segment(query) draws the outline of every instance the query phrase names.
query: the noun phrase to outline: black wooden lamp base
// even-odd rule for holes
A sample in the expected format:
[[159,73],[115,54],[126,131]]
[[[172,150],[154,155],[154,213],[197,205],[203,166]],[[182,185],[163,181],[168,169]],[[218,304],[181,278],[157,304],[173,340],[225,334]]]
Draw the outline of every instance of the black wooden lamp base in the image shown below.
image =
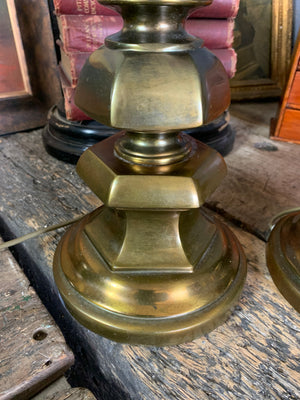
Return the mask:
[[233,148],[235,137],[235,133],[231,126],[229,122],[229,112],[225,111],[219,118],[206,125],[202,125],[201,127],[192,129],[184,131],[189,134],[196,139],[206,144],[212,148],[218,151],[223,157],[230,153]]
[[[106,126],[94,121],[71,121],[67,120],[64,113],[59,106],[53,106],[50,110],[48,116],[48,121],[43,131],[43,142],[47,152],[58,159],[75,164],[80,156],[87,148],[117,132],[117,130]],[[233,148],[235,137],[235,133],[232,129],[229,123],[229,113],[227,110],[216,120],[206,125],[185,131],[193,137],[218,151],[222,156],[226,156]]]
[[43,131],[43,142],[47,152],[58,159],[75,164],[82,153],[89,147],[117,132],[117,130],[106,126],[92,120],[82,121],[71,121],[67,120],[63,111],[58,106],[54,106],[49,110],[48,121]]

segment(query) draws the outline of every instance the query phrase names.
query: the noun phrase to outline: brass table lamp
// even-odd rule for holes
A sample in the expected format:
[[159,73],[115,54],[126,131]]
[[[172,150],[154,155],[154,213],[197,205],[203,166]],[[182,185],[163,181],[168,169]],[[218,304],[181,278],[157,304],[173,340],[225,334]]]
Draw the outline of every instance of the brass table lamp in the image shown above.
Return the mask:
[[218,185],[227,171],[221,155],[180,131],[201,125],[217,118],[229,105],[229,85],[225,70],[216,57],[202,46],[202,41],[187,34],[183,27],[183,22],[191,8],[210,4],[211,0],[103,0],[102,4],[115,7],[124,17],[124,26],[122,31],[106,39],[105,45],[92,54],[82,71],[76,94],[76,103],[88,115],[106,125],[124,130],[87,150],[81,157],[77,166],[78,173],[105,204],[73,226],[63,237],[56,251],[54,263],[54,276],[63,299],[70,311],[81,323],[99,334],[117,341],[139,344],[159,345],[174,344],[189,341],[211,330],[225,320],[241,291],[246,273],[245,257],[238,241],[226,226],[208,216],[200,207],[208,196]]

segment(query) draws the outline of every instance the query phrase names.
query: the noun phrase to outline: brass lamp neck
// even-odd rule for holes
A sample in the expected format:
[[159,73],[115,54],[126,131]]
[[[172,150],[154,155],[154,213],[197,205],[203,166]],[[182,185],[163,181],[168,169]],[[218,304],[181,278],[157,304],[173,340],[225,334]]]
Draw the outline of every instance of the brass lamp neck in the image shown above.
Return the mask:
[[146,43],[165,43],[180,44],[192,42],[195,38],[187,33],[184,29],[183,23],[187,16],[189,11],[189,7],[169,5],[157,6],[159,5],[132,4],[121,6],[121,11],[124,22],[123,30],[107,40],[108,47],[110,42],[115,41],[122,43],[137,43],[141,44]]
[[160,133],[155,133],[127,132],[115,145],[115,152],[117,156],[124,161],[135,164],[142,165],[146,167],[170,165],[181,162],[191,154],[192,146],[192,142],[189,137],[178,132]]

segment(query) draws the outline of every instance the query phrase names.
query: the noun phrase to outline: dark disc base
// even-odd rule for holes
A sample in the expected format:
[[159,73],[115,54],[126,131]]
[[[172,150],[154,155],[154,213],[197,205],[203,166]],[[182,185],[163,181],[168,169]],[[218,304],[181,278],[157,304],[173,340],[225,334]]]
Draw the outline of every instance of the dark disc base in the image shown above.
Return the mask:
[[[53,106],[50,110],[48,116],[48,121],[43,131],[43,142],[47,152],[58,159],[75,164],[78,160],[81,154],[89,147],[102,140],[107,138],[117,132],[117,130],[106,126],[94,121],[71,121],[67,120],[63,111],[58,106]],[[227,110],[216,120],[206,125],[184,131],[196,139],[206,144],[219,152],[222,156],[226,156],[233,148],[235,137],[235,133],[232,129],[229,123],[229,113]]]
[[67,120],[63,111],[61,111],[59,107],[53,105],[48,114],[48,121],[43,131],[43,141],[45,148],[49,154],[61,160],[75,164],[80,156],[87,148],[112,135],[118,131],[92,120],[90,121],[71,121]]
[[197,128],[190,129],[184,131],[196,139],[204,143],[219,152],[223,157],[230,153],[233,148],[234,143],[235,139],[235,133],[229,123],[229,112],[225,111],[219,118],[210,123]]

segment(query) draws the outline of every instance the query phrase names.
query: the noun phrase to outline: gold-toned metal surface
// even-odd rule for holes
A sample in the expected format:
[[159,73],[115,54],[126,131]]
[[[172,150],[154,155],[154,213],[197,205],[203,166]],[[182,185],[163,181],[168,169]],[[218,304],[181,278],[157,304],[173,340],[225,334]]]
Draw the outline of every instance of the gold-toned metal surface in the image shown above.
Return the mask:
[[[185,219],[181,220],[182,230],[192,230],[194,220],[207,226],[210,240],[203,253],[203,245],[201,245],[198,263],[193,272],[180,270],[176,271],[177,260],[167,246],[170,242],[165,234],[166,249],[164,255],[162,270],[156,272],[152,267],[149,272],[137,269],[114,272],[100,256],[93,245],[85,228],[109,211],[103,207],[80,224],[73,227],[65,236],[57,249],[55,264],[55,278],[65,303],[70,311],[81,323],[97,333],[113,340],[128,343],[154,345],[158,346],[175,344],[190,341],[212,330],[227,318],[232,306],[238,299],[245,277],[245,262],[242,251],[236,239],[226,227],[209,221],[199,209],[186,212]],[[205,230],[200,236],[195,235],[190,245],[194,249],[203,239],[207,241]],[[143,260],[149,263],[156,258],[156,250],[152,249],[145,252]],[[110,217],[104,215],[103,219]]]
[[54,276],[65,303],[73,315],[88,328],[113,340],[131,343],[160,345],[175,344],[191,340],[211,330],[225,319],[239,296],[246,274],[246,263],[242,249],[233,234],[223,225],[207,216],[200,207],[219,184],[226,172],[225,162],[218,153],[181,132],[184,129],[194,127],[213,120],[225,110],[229,103],[229,85],[225,70],[215,56],[202,46],[202,41],[186,34],[182,21],[192,7],[211,3],[205,0],[142,1],[138,0],[104,0],[103,4],[115,6],[124,16],[124,26],[122,31],[108,38],[105,45],[91,55],[82,71],[76,95],[76,102],[87,114],[104,124],[123,129],[120,133],[88,149],[81,157],[77,166],[78,173],[101,200],[104,205],[74,226],[62,238],[55,255]]
[[159,175],[154,174],[158,167],[146,167],[137,174],[133,173],[134,169],[113,155],[114,145],[125,133],[121,133],[92,147],[83,154],[77,166],[78,172],[105,204],[74,227],[65,235],[56,253],[55,266],[55,278],[65,303],[76,318],[90,329],[113,340],[131,343],[161,345],[178,343],[191,340],[211,330],[226,318],[233,303],[237,300],[245,279],[246,265],[242,249],[233,235],[225,226],[212,220],[199,208],[206,198],[218,185],[226,171],[224,161],[215,151],[192,139],[193,155],[186,161],[166,170],[166,165]]
[[267,264],[272,277],[276,285],[281,293],[298,312],[300,312],[300,212],[296,211],[283,216],[275,225],[268,240],[267,249]]

